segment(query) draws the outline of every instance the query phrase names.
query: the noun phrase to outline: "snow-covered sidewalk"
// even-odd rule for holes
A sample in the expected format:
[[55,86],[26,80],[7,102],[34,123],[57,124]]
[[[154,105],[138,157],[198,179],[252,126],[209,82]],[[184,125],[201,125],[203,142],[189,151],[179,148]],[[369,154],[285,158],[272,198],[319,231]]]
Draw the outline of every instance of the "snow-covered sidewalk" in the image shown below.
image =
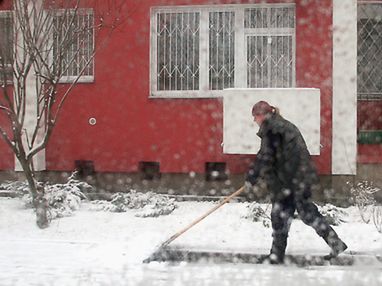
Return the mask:
[[[323,266],[300,268],[293,266],[254,265],[250,264],[176,263],[142,263],[161,243],[212,207],[214,202],[180,202],[177,209],[169,215],[152,218],[135,217],[133,210],[122,213],[115,213],[91,210],[91,204],[83,203],[80,209],[73,216],[53,220],[49,228],[42,230],[35,225],[35,216],[32,209],[25,209],[23,201],[17,198],[0,198],[0,285],[194,285],[277,285],[277,283],[285,285],[382,285],[382,264],[345,266]],[[267,253],[271,242],[271,229],[265,227],[259,222],[252,222],[241,217],[247,212],[245,203],[230,203],[217,211],[173,242],[171,246],[200,250],[206,249],[239,252],[252,252]],[[347,222],[335,227],[351,251],[378,254],[382,254],[382,236],[373,225],[363,223],[356,208],[347,208]],[[287,254],[324,254],[330,250],[314,231],[296,219],[291,228]]]

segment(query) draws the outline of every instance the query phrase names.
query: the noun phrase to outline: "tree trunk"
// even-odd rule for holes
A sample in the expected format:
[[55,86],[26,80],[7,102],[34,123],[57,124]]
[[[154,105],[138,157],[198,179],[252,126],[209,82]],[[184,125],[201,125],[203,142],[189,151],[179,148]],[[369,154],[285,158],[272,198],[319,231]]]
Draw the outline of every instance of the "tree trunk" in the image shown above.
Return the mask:
[[36,215],[36,223],[40,229],[48,228],[50,221],[48,218],[48,204],[47,200],[44,196],[45,192],[43,186],[39,186],[34,178],[34,174],[32,170],[30,162],[19,158],[19,161],[22,167],[27,180],[32,198],[33,205],[35,209]]
[[39,228],[43,229],[48,227],[50,223],[50,221],[48,217],[48,209],[49,209],[47,200],[44,196],[44,189],[42,186],[40,191],[38,186],[37,191],[37,196],[33,199],[33,203],[35,208],[36,214],[36,224],[37,224]]

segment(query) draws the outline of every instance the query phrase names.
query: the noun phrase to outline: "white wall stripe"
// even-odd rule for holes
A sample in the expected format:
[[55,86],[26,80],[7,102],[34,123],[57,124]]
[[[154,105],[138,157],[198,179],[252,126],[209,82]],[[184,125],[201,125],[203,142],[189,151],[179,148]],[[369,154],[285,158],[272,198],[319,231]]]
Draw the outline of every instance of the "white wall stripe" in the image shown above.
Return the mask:
[[345,175],[356,175],[357,146],[357,133],[356,129],[357,115],[357,0],[333,0],[333,112],[332,165],[332,174]]

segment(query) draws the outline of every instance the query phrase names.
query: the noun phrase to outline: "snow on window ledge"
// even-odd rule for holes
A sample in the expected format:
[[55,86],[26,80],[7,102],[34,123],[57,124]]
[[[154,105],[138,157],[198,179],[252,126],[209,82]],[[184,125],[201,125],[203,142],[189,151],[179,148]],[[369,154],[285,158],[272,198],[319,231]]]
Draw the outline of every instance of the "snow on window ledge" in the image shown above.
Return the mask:
[[223,93],[222,90],[206,91],[201,91],[197,90],[199,91],[159,91],[151,92],[151,93],[149,97],[151,99],[164,99],[168,98],[173,99],[181,99],[188,98],[192,99],[205,98],[219,98],[223,97]]

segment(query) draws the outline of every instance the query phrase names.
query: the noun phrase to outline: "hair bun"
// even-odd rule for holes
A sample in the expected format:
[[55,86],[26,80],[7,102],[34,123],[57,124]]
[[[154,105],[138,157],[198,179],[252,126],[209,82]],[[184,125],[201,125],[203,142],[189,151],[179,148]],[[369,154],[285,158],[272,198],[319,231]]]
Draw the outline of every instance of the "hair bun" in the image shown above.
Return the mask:
[[252,110],[252,114],[265,114],[272,113],[275,108],[267,103],[266,101],[259,101],[253,106]]

